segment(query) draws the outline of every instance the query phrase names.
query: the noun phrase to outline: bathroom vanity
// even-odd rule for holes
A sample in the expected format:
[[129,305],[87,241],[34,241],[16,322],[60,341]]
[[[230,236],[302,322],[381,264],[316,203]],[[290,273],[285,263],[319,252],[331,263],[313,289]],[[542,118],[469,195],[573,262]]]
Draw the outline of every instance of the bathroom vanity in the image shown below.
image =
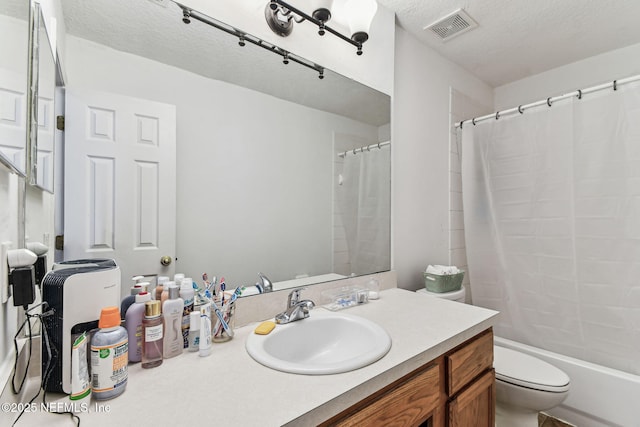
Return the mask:
[[[221,426],[393,425],[423,425],[442,426],[493,425],[494,409],[493,338],[491,329],[498,312],[421,295],[396,288],[382,291],[379,300],[345,310],[349,314],[366,318],[383,327],[392,338],[391,350],[381,359],[365,367],[341,374],[323,375],[297,375],[270,369],[254,361],[245,351],[245,342],[259,322],[236,329],[233,341],[213,345],[212,355],[200,358],[197,353],[186,353],[165,361],[155,369],[142,369],[139,364],[130,365],[127,389],[120,397],[100,402],[86,400],[87,408],[77,412],[84,424],[95,426],[132,425],[182,425],[201,422]],[[70,419],[36,410],[19,420],[26,425],[68,426]],[[70,405],[69,397],[48,395],[47,401]]]
[[495,425],[495,374],[492,367],[493,357],[493,337],[492,330],[488,329],[452,350],[419,368],[323,423],[322,426],[368,426],[391,425],[404,426],[427,425],[432,426],[463,427],[472,425],[478,427]]

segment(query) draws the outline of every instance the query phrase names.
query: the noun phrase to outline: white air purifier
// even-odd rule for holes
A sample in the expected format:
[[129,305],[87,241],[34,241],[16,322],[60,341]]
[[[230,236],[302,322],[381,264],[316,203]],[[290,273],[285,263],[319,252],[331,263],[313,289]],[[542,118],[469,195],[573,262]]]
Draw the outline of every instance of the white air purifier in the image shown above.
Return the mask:
[[45,391],[71,393],[71,367],[72,345],[79,334],[97,329],[101,310],[106,306],[120,306],[121,271],[115,262],[109,259],[89,260],[67,261],[55,266],[42,280],[42,300],[48,303],[48,308],[54,312],[42,319],[46,334],[42,342],[42,366],[43,386]]

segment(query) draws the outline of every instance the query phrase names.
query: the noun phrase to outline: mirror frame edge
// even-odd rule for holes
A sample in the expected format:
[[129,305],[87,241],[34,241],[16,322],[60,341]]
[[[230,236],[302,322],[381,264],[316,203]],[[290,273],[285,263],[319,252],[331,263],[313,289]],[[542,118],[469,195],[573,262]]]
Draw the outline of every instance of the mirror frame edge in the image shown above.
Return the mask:
[[39,36],[39,30],[41,18],[41,8],[39,3],[33,0],[30,0],[29,34],[28,53],[29,58],[28,67],[28,84],[29,98],[27,106],[27,117],[28,123],[26,127],[27,131],[26,156],[26,180],[29,185],[35,186],[37,182],[37,128],[38,88],[39,66],[38,68]]

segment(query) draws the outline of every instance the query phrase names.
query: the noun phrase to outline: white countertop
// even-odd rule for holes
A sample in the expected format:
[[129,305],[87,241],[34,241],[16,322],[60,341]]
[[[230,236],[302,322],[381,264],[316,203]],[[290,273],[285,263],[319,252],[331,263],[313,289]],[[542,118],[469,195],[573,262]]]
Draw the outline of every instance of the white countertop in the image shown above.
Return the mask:
[[[78,407],[82,425],[97,426],[134,425],[177,426],[201,423],[218,426],[253,426],[314,425],[331,417],[367,396],[492,326],[498,312],[431,297],[400,289],[381,291],[379,300],[345,310],[348,314],[362,316],[377,323],[387,330],[392,339],[392,347],[386,356],[369,366],[343,374],[312,376],[283,373],[263,366],[253,360],[244,349],[245,340],[258,323],[236,329],[233,341],[213,345],[212,355],[202,358],[196,353],[186,352],[180,356],[165,360],[161,366],[143,370],[139,364],[130,365],[127,389],[120,397],[105,401],[83,400],[89,409]],[[36,412],[24,414],[17,426],[73,426],[70,417],[50,414],[38,408]],[[48,402],[71,403],[65,395],[47,395]]]

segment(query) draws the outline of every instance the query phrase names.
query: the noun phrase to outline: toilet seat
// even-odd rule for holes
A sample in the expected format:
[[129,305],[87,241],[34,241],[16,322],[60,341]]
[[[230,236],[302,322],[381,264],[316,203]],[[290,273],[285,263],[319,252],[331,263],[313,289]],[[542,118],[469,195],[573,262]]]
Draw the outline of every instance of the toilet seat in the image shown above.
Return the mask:
[[570,380],[566,373],[552,365],[535,357],[507,348],[494,345],[494,364],[496,379],[514,385],[531,389],[559,393],[565,392],[569,390]]

